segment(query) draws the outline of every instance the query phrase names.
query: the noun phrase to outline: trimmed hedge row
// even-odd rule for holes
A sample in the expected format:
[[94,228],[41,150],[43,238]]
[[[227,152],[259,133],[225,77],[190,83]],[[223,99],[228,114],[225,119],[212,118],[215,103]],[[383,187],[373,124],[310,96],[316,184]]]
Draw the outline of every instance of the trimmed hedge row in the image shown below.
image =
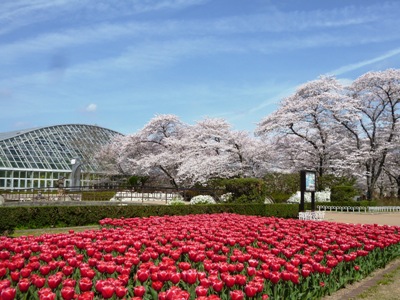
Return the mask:
[[115,196],[116,192],[114,191],[83,191],[82,193],[81,191],[82,197],[81,201],[108,201]]
[[220,204],[216,205],[190,205],[168,206],[163,205],[157,206],[51,206],[29,207],[0,207],[0,234],[10,234],[17,228],[35,228],[58,227],[83,226],[87,225],[98,224],[99,220],[106,218],[121,218],[142,217],[172,215],[207,214],[227,212],[248,215],[271,216],[287,218],[297,218],[298,210],[298,205],[272,204]]

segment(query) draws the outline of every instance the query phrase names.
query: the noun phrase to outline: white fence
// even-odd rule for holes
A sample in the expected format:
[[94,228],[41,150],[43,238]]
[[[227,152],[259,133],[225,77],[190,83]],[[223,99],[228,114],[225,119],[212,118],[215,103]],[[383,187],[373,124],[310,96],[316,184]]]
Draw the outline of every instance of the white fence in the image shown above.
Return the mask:
[[367,212],[371,213],[390,212],[400,212],[400,206],[370,206],[366,207],[356,206],[317,206],[318,211],[322,211],[349,212],[362,212],[367,213]]
[[166,203],[170,200],[176,197],[180,197],[179,194],[175,193],[167,192],[161,192],[143,193],[127,191],[122,191],[124,192],[117,192],[113,198],[109,201],[118,201],[125,202],[132,201],[136,202],[151,201],[165,201]]
[[400,206],[376,206],[374,207],[368,207],[369,212],[400,212]]
[[318,211],[326,211],[345,212],[366,212],[368,211],[368,207],[354,206],[317,206]]
[[370,206],[366,207],[356,206],[317,206],[318,211],[314,211],[299,212],[299,220],[307,220],[320,221],[324,220],[326,211],[335,212],[343,212],[374,213],[396,212],[400,212],[400,206]]

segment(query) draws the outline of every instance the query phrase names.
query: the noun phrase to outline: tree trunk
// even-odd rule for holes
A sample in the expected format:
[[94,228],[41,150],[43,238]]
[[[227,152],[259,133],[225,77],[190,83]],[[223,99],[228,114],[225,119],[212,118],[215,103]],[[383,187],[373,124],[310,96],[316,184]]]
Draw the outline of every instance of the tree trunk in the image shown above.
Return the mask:
[[400,175],[399,175],[396,180],[398,189],[397,190],[397,199],[400,200]]

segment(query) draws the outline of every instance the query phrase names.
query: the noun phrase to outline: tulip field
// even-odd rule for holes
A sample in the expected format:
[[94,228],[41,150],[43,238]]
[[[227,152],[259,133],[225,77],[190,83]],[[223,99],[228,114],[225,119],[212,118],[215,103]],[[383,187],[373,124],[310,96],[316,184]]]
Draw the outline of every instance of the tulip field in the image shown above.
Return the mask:
[[19,299],[169,299],[318,299],[364,277],[375,269],[381,267],[400,254],[400,226],[357,225],[242,215],[223,213],[222,214],[173,216],[121,219],[102,219],[98,230],[57,234],[44,234],[40,236],[0,237],[0,300]]

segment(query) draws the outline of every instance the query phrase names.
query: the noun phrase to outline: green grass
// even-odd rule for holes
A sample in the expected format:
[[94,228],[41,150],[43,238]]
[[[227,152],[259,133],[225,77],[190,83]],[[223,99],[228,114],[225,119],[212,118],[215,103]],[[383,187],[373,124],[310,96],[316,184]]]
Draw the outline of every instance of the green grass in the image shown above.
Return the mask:
[[373,286],[364,291],[354,299],[363,299],[371,297],[371,294],[376,294],[381,287],[393,284],[397,281],[400,276],[400,267],[399,265],[396,269],[386,274],[384,274],[382,279],[380,280]]
[[68,233],[70,230],[74,230],[75,232],[79,232],[87,230],[93,230],[100,229],[100,225],[87,225],[89,226],[68,227],[43,228],[37,229],[16,229],[12,235],[10,236],[15,237],[26,236],[30,235],[37,236],[44,234]]

